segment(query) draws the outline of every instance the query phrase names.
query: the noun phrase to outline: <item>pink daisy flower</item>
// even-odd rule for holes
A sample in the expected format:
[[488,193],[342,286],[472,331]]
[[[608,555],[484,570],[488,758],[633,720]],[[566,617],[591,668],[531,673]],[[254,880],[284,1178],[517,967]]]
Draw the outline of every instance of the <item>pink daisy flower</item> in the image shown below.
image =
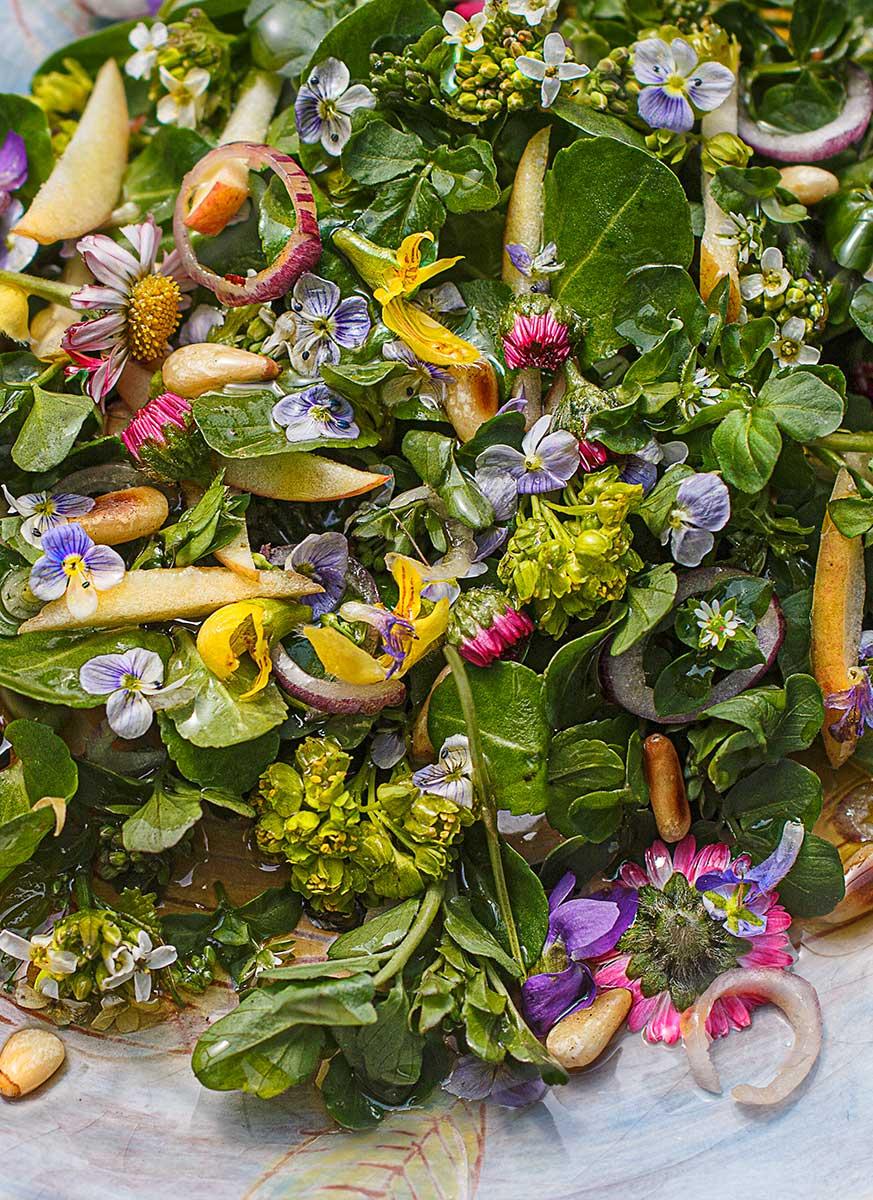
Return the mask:
[[151,215],[142,224],[125,226],[120,230],[134,252],[103,234],[89,235],[79,240],[77,248],[97,282],[83,287],[73,294],[71,301],[73,308],[101,312],[100,316],[71,325],[63,337],[62,345],[77,366],[89,373],[87,392],[99,404],[116,384],[129,357],[147,363],[161,355],[178,325],[181,311],[188,303],[182,288],[192,286],[181,272],[179,255],[175,250],[158,261],[161,232]]
[[[652,1042],[676,1043],[681,1035],[681,1016],[719,973],[735,967],[785,969],[794,962],[787,931],[792,920],[774,891],[763,890],[752,880],[766,865],[751,870],[748,855],[732,859],[730,847],[720,842],[697,850],[695,838],[689,835],[671,851],[662,841],[655,841],[645,854],[645,869],[631,862],[621,867],[619,885],[638,892],[638,914],[616,949],[593,967],[597,988],[627,988],[634,996],[627,1027]],[[766,1001],[752,994],[717,999],[707,1022],[707,1031],[713,1039],[750,1025],[752,1009]],[[747,897],[749,906],[738,910],[751,919],[742,923],[742,938],[731,932],[725,897],[730,890],[740,904]],[[783,850],[780,857],[780,878],[792,866],[800,844],[796,842],[788,856]],[[704,892],[695,887],[701,879],[705,888],[715,884],[721,892]],[[790,835],[787,826],[784,842],[797,839]],[[781,854],[778,850],[767,863]]]
[[503,346],[506,363],[511,369],[531,367],[552,371],[557,370],[570,354],[569,330],[566,324],[557,320],[550,311],[535,315],[516,314],[512,330],[503,337]]

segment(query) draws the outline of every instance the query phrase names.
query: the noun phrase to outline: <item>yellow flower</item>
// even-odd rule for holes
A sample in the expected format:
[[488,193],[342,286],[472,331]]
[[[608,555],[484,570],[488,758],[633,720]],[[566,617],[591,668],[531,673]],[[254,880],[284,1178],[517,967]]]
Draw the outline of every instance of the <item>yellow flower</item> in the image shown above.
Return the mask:
[[272,664],[270,654],[271,641],[281,637],[300,622],[302,613],[310,611],[299,606],[268,600],[238,601],[218,609],[205,620],[198,633],[196,645],[201,658],[209,670],[221,680],[227,680],[238,671],[244,655],[248,654],[257,668],[257,676],[250,688],[238,698],[241,700],[250,699],[266,687],[269,681]]
[[399,591],[398,601],[392,611],[382,606],[353,602],[343,605],[340,612],[347,619],[372,624],[380,633],[386,652],[377,658],[332,627],[305,627],[303,632],[312,645],[324,668],[329,674],[348,683],[362,685],[379,683],[392,676],[403,676],[445,634],[449,616],[449,601],[443,597],[427,614],[421,616],[421,593],[424,582],[420,567],[411,559],[397,554],[390,565]]
[[435,240],[431,231],[425,231],[407,236],[396,251],[393,262],[384,260],[380,263],[379,276],[379,286],[375,287],[374,298],[382,305],[399,296],[411,296],[423,283],[455,265],[463,256],[440,259],[425,267],[421,267],[421,242]]

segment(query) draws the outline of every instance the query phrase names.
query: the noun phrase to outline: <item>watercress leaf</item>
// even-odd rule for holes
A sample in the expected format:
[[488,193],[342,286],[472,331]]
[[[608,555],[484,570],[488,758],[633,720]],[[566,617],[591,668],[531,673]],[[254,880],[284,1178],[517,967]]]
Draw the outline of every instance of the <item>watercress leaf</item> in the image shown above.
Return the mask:
[[[548,931],[548,902],[540,880],[522,856],[506,843],[501,842],[501,855],[511,906],[524,962],[530,968],[538,960]],[[474,915],[497,939],[505,950],[509,951],[509,939],[497,897],[487,844],[480,825],[467,832],[464,845],[464,870]]]
[[809,675],[797,674],[789,677],[785,684],[783,705],[778,724],[770,740],[768,748],[772,757],[784,756],[807,748],[815,739],[823,723],[825,714],[821,690],[815,679]]
[[196,746],[178,733],[170,717],[165,713],[158,713],[158,720],[162,739],[180,774],[192,782],[208,788],[232,787],[235,793],[241,794],[250,790],[255,786],[260,775],[277,757],[280,741],[278,732],[273,730],[249,741],[230,747],[218,747],[208,748]]
[[445,207],[431,182],[418,170],[404,178],[391,181],[380,188],[371,203],[354,222],[354,229],[380,244],[396,247],[407,235],[427,228],[436,235],[442,227],[446,213]]
[[355,439],[319,438],[304,442],[289,443],[284,433],[272,420],[272,411],[278,400],[271,391],[252,391],[231,396],[220,393],[207,393],[197,398],[193,403],[195,420],[208,445],[224,456],[234,458],[258,458],[263,456],[307,451],[312,449],[351,448],[373,445],[379,437],[372,429],[362,428],[361,434]]
[[775,421],[767,411],[758,408],[750,410],[734,410],[716,427],[712,440],[712,447],[726,480],[741,490],[750,493],[760,492],[769,479],[781,451],[782,439]]
[[54,156],[51,143],[51,136],[45,113],[34,101],[24,96],[13,94],[1,94],[0,99],[0,144],[4,141],[8,131],[13,131],[23,138],[27,155],[28,178],[16,194],[25,207],[52,171],[54,164]]
[[[55,825],[55,814],[49,806],[38,810],[21,813],[0,825],[0,882],[6,879],[15,868],[29,861],[43,839]],[[6,775],[11,768],[7,768],[0,776]]]
[[622,806],[619,800],[617,804],[615,791],[589,793],[577,798],[570,806],[568,816],[577,832],[593,843],[603,843],[614,835],[622,823]]
[[125,203],[135,204],[141,214],[152,213],[159,225],[172,216],[176,199],[182,179],[211,148],[210,143],[193,130],[170,125],[160,127],[142,151],[133,158],[125,174],[122,186],[122,198]]
[[427,160],[424,144],[416,134],[397,129],[365,110],[364,116],[356,117],[355,126],[342,154],[343,168],[350,177],[363,184],[376,185],[409,175],[418,168],[423,167]]
[[745,325],[731,324],[726,327],[719,344],[720,350],[726,371],[732,376],[741,378],[754,367],[771,343],[776,331],[775,322],[769,317],[764,316],[750,319]]
[[375,974],[385,959],[374,955],[361,954],[353,957],[294,963],[287,966],[269,967],[260,972],[259,979],[272,981],[317,979],[326,976],[343,976],[348,973],[370,972]]
[[844,405],[841,395],[815,374],[804,370],[795,370],[788,374],[771,378],[762,387],[758,397],[758,405],[763,406],[785,434],[800,442],[808,442],[835,431],[842,421]]
[[795,864],[779,885],[779,900],[794,917],[807,918],[828,914],[844,898],[845,890],[843,865],[836,847],[814,834],[808,832],[802,844]]
[[368,956],[392,949],[401,941],[411,926],[419,907],[419,899],[413,898],[393,907],[379,915],[368,919],[359,926],[338,936],[328,949],[328,959],[362,955]]
[[494,960],[510,975],[517,977],[522,973],[517,963],[507,954],[489,931],[477,921],[472,912],[468,898],[458,896],[448,901],[445,907],[444,924],[445,932],[467,953]]
[[748,167],[744,168],[725,166],[718,169],[712,179],[711,184],[712,196],[725,212],[752,212],[758,203],[768,197],[772,196],[781,181],[780,173],[776,167]]
[[24,783],[31,805],[44,797],[57,797],[69,801],[76,792],[78,784],[77,768],[64,741],[48,726],[37,721],[26,719],[19,719],[11,722],[5,729],[5,734],[22,766]]
[[615,847],[604,844],[592,844],[585,836],[577,835],[568,838],[547,855],[540,869],[541,878],[546,887],[551,887],[568,871],[572,871],[576,876],[578,885],[582,885],[606,869],[615,854]]
[[761,767],[732,787],[724,799],[724,815],[729,820],[736,821],[739,829],[750,837],[767,822],[799,821],[811,830],[821,812],[822,800],[822,787],[820,779],[814,772],[797,762],[786,759],[775,764]]
[[786,627],[785,637],[778,655],[778,662],[780,670],[786,679],[793,674],[810,674],[811,611],[812,601],[812,588],[805,588],[781,600],[781,608]]
[[708,315],[697,289],[688,272],[681,267],[667,264],[642,266],[630,272],[615,307],[614,316],[616,332],[630,340],[640,352],[651,350],[660,340],[669,328],[669,321],[675,317],[681,321],[690,344],[697,345],[705,331]]
[[792,10],[790,29],[791,44],[798,59],[802,61],[811,58],[814,52],[826,50],[834,44],[842,31],[846,21],[846,10],[841,0],[836,0],[832,3],[823,4],[818,0],[795,0]]
[[85,633],[77,632],[30,633],[0,638],[0,684],[17,693],[51,704],[62,704],[75,708],[92,708],[103,704],[105,699],[86,692],[79,685],[79,669],[94,656],[112,653],[122,653],[138,646],[156,653],[166,662],[171,650],[171,642],[162,634],[133,627],[123,630]]
[[[547,760],[549,733],[544,711],[542,679],[533,671],[517,662],[500,662],[471,674],[470,681],[485,753],[498,806],[517,814],[543,812],[547,802]],[[466,733],[466,726],[452,679],[448,678],[436,688],[429,706],[428,726],[432,743],[439,747],[450,735]]]
[[35,472],[47,471],[62,462],[70,451],[85,421],[97,411],[89,396],[48,392],[35,385],[31,388],[33,403],[11,451],[13,461],[24,471]]
[[[694,245],[688,203],[683,189],[671,169],[647,153],[607,137],[583,138],[558,153],[546,180],[544,240],[557,242],[558,258],[568,264],[556,279],[555,295],[592,322],[584,343],[588,362],[619,350],[622,338],[614,333],[614,310],[624,290],[624,280],[633,269],[651,264],[673,263],[685,268],[690,263]],[[576,200],[584,193],[587,202],[580,208]]]
[[377,1021],[358,1027],[338,1027],[333,1036],[355,1073],[374,1083],[380,1092],[384,1086],[408,1088],[415,1084],[421,1073],[425,1038],[410,1029],[410,1003],[405,991],[402,977],[397,980],[385,999],[376,1005]]
[[359,364],[353,363],[323,364],[320,369],[321,379],[333,390],[353,402],[363,403],[371,398],[383,382],[402,371],[400,364],[388,360]]
[[332,1057],[327,1071],[319,1086],[326,1111],[339,1125],[348,1130],[357,1131],[371,1129],[378,1125],[388,1112],[385,1106],[366,1094],[344,1055],[340,1053]]
[[609,650],[612,656],[624,653],[635,645],[671,611],[678,586],[678,580],[671,564],[661,564],[635,577],[628,587],[626,595],[627,613],[617,630]]
[[169,663],[167,681],[171,683],[184,679],[196,695],[188,704],[169,711],[169,715],[180,735],[199,747],[227,747],[250,741],[261,736],[281,724],[288,708],[273,681],[256,695],[242,702],[238,697],[251,687],[254,675],[254,665],[243,664],[232,679],[225,684],[208,670],[197,651],[193,638],[187,631],[177,629],[175,635],[177,649]]
[[609,137],[645,151],[645,140],[642,134],[617,117],[597,110],[569,99],[559,97],[551,106],[550,111],[586,135],[594,137]]
[[545,712],[551,728],[560,729],[571,723],[578,715],[578,699],[585,677],[590,669],[595,650],[602,642],[608,631],[620,622],[625,612],[624,606],[616,604],[598,627],[560,647],[547,665],[543,678]]
[[130,852],[159,853],[176,845],[184,835],[203,815],[200,789],[187,783],[159,777],[149,800],[135,813],[126,820],[121,828],[124,848]]
[[262,943],[272,938],[290,934],[295,928],[300,918],[302,910],[302,902],[300,897],[288,884],[267,889],[251,900],[235,909],[236,915],[247,924],[250,935],[255,942]]
[[625,763],[622,755],[602,741],[580,737],[578,727],[572,727],[555,735],[552,740],[549,757],[549,784],[566,795],[577,797],[586,792],[622,787],[625,777]]
[[764,92],[758,112],[758,119],[786,132],[805,132],[818,129],[834,120],[839,115],[845,100],[845,89],[838,79],[821,77],[808,70],[802,70],[795,81],[774,84]]
[[275,70],[290,78],[296,78],[309,62],[313,53],[334,22],[332,6],[315,7],[306,0],[251,0],[244,18],[252,39],[252,56],[256,64],[266,70]]
[[846,497],[841,499],[832,500],[828,503],[827,510],[833,522],[841,533],[846,537],[850,538],[860,536],[868,532],[873,526],[873,500],[860,497]]
[[480,139],[474,139],[454,149],[441,144],[432,154],[431,181],[449,211],[457,213],[490,209],[501,199],[492,150],[489,143]]
[[868,282],[863,284],[855,291],[849,306],[849,312],[852,319],[860,330],[869,341],[873,342],[873,282]]
[[401,44],[412,42],[432,26],[439,24],[439,14],[424,0],[368,0],[335,24],[320,43],[312,57],[310,67],[318,65],[329,57],[334,57],[346,64],[353,79],[367,79],[370,72],[369,54],[372,47],[377,41],[392,39]]

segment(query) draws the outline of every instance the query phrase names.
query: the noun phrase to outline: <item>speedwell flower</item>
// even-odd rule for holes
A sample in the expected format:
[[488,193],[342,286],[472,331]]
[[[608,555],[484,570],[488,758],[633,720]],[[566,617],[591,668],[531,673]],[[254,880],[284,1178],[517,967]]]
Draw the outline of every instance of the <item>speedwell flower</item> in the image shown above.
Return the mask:
[[734,638],[739,628],[745,624],[743,620],[728,603],[723,610],[717,597],[711,602],[701,601],[693,614],[700,631],[699,644],[701,649],[713,648],[719,651],[723,650],[728,641]]
[[82,619],[92,616],[98,607],[97,592],[110,589],[121,581],[125,570],[124,561],[116,551],[107,546],[96,545],[78,524],[70,523],[49,530],[43,535],[41,543],[43,554],[32,567],[30,574],[30,587],[35,596],[44,601],[55,600],[66,594],[67,607],[72,616]]
[[550,432],[552,417],[544,414],[529,430],[522,441],[522,452],[501,444],[488,447],[476,459],[477,473],[505,475],[515,480],[519,494],[538,494],[563,488],[577,471],[580,461],[578,441],[568,430],[557,430]]
[[684,132],[692,130],[695,117],[692,105],[700,111],[707,112],[717,109],[730,93],[735,81],[734,74],[727,67],[715,62],[698,63],[698,55],[689,43],[680,38],[673,39],[670,45],[660,38],[652,37],[634,45],[633,75],[644,86],[638,97],[638,113],[653,128]]
[[661,543],[665,545],[669,539],[674,560],[681,565],[691,567],[697,566],[714,545],[713,533],[724,528],[730,516],[730,502],[728,488],[717,474],[709,472],[695,475],[683,481],[679,487],[675,502],[661,536]]
[[95,499],[74,494],[42,492],[24,494],[16,498],[11,495],[4,484],[1,489],[10,507],[24,518],[19,531],[24,541],[35,547],[41,547],[43,535],[50,529],[66,524],[70,519],[84,515],[95,507]]
[[511,15],[523,18],[530,27],[535,27],[542,23],[544,19],[548,21],[554,20],[558,6],[557,0],[546,0],[545,4],[538,0],[508,0],[507,8]]
[[354,419],[354,414],[351,404],[320,382],[305,390],[285,396],[273,407],[272,415],[277,424],[284,427],[287,440],[292,443],[318,440],[322,438],[353,439],[359,436],[360,430]]
[[383,383],[382,393],[385,403],[392,407],[405,401],[417,398],[427,407],[440,408],[444,402],[448,385],[451,381],[451,375],[437,366],[419,359],[400,339],[382,345],[382,354],[387,359],[404,363],[409,370]]
[[537,253],[533,253],[522,243],[511,243],[506,245],[505,250],[512,264],[519,273],[532,281],[533,290],[548,291],[548,276],[562,270],[566,264],[557,260],[557,248],[555,242],[548,242]]
[[529,79],[541,83],[541,103],[544,108],[548,108],[558,96],[563,83],[581,78],[589,74],[589,68],[585,65],[565,61],[567,56],[567,46],[562,36],[554,31],[546,36],[542,47],[543,59],[538,59],[523,54],[516,59],[516,69]]
[[422,768],[413,774],[413,781],[423,792],[447,797],[460,807],[471,808],[473,800],[472,760],[470,754],[468,738],[461,733],[447,737],[439,751],[438,761]]
[[452,9],[443,14],[443,26],[446,31],[443,42],[450,44],[455,44],[471,53],[482,49],[484,44],[483,29],[488,19],[484,11],[471,16],[469,21]]
[[284,566],[313,580],[323,588],[323,592],[301,597],[302,601],[311,608],[313,617],[318,617],[336,608],[340,601],[346,588],[346,580],[349,564],[349,551],[347,538],[339,532],[327,532],[322,534],[310,534],[295,546],[286,560]]
[[225,312],[217,306],[201,303],[194,308],[180,329],[177,341],[179,346],[207,342],[209,333],[213,328],[223,326],[225,319]]
[[806,323],[801,317],[792,316],[785,321],[774,337],[770,348],[780,365],[785,366],[804,365],[817,363],[822,352],[817,348],[803,343],[806,336]]
[[125,62],[125,73],[133,79],[149,79],[154,70],[160,48],[166,44],[170,33],[165,23],[156,20],[150,28],[145,22],[139,22],[130,32],[128,40],[135,52]]
[[289,310],[278,317],[273,331],[263,344],[262,351],[269,354],[277,350],[286,350],[294,369],[304,376],[317,376],[323,363],[339,363],[342,349],[355,350],[367,340],[371,326],[366,301],[362,296],[353,296],[342,301],[339,286],[312,273],[304,273],[294,286]]
[[295,102],[296,124],[301,141],[308,144],[319,142],[327,153],[333,156],[340,156],[351,133],[351,115],[360,108],[372,109],[376,103],[375,95],[361,83],[350,86],[350,74],[347,66],[336,58],[330,57],[313,70],[298,92]]
[[241,666],[243,656],[248,655],[257,669],[257,675],[245,692],[239,695],[240,700],[250,699],[267,686],[272,668],[270,653],[271,644],[285,636],[298,622],[296,606],[268,598],[235,602],[216,610],[203,622],[197,635],[196,648],[204,664],[215,676],[224,681],[235,675]]
[[155,709],[169,707],[181,701],[180,690],[184,682],[180,680],[166,688],[162,687],[164,676],[164,664],[156,652],[137,647],[125,652],[94,656],[83,665],[79,672],[79,682],[84,691],[92,695],[105,696],[107,721],[114,732],[124,739],[134,739],[143,735],[151,726]]
[[398,587],[398,599],[393,611],[379,605],[350,602],[343,605],[339,614],[351,621],[360,621],[373,625],[381,636],[383,653],[378,659],[333,627],[307,626],[303,632],[312,645],[326,672],[340,680],[357,685],[381,682],[390,677],[404,675],[446,632],[450,607],[448,599],[440,598],[427,613],[422,611],[422,591],[425,583],[421,566],[402,555],[389,556],[391,573]]
[[513,369],[531,367],[554,371],[568,358],[571,349],[568,326],[557,319],[550,310],[540,313],[530,314],[516,313],[511,331],[503,336],[504,357],[508,366]]
[[190,68],[182,79],[177,78],[163,66],[159,68],[159,77],[167,93],[159,99],[156,108],[157,121],[164,125],[175,125],[181,128],[195,129],[200,118],[211,78],[210,73],[203,68],[195,67]]
[[762,252],[760,263],[761,271],[743,276],[740,281],[740,288],[743,299],[748,300],[754,299],[763,294],[767,297],[776,297],[785,292],[791,280],[791,274],[784,265],[782,252],[776,246],[771,246]]
[[161,354],[178,325],[183,302],[178,252],[174,251],[158,263],[161,232],[151,215],[142,224],[123,226],[121,231],[134,253],[102,234],[89,235],[79,240],[77,247],[97,282],[83,287],[72,295],[72,308],[102,311],[103,316],[71,325],[62,338],[62,346],[76,363],[89,371],[88,392],[99,403],[116,384],[129,357],[147,363]]

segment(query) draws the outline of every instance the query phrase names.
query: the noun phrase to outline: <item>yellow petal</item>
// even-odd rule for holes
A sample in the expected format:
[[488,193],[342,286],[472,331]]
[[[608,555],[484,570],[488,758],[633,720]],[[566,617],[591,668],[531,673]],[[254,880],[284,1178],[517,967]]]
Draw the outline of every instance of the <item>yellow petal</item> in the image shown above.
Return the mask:
[[27,295],[19,288],[5,284],[0,284],[0,333],[20,343],[29,342],[28,307]]
[[395,253],[400,272],[417,271],[421,258],[421,242],[426,241],[434,241],[434,234],[430,231],[424,231],[406,236]]
[[463,259],[464,256],[453,256],[455,257],[439,259],[431,264],[419,269],[417,273],[416,286],[421,286],[424,282],[450,268]]
[[219,608],[204,621],[197,635],[197,650],[208,669],[220,679],[224,680],[232,676],[240,667],[240,654],[248,652],[258,668],[258,674],[251,688],[240,696],[241,701],[250,698],[266,687],[270,677],[271,665],[268,641],[265,632],[263,606],[255,601],[242,601]]
[[479,360],[480,352],[471,344],[460,338],[420,309],[400,298],[394,298],[384,305],[382,315],[383,322],[392,332],[396,333],[418,358],[426,362],[445,366],[469,364]]
[[371,655],[335,629],[330,627],[306,626],[302,631],[313,647],[326,672],[347,683],[362,685],[384,682],[386,675],[385,668]]
[[397,615],[409,620],[413,620],[419,615],[423,578],[420,566],[412,559],[406,556],[398,554],[392,557],[390,568],[393,577],[398,587],[399,596],[394,611]]
[[407,656],[399,673],[404,674],[422,658],[436,641],[443,636],[446,631],[449,618],[450,604],[446,597],[438,601],[431,612],[426,617],[414,622],[415,638],[411,643]]

